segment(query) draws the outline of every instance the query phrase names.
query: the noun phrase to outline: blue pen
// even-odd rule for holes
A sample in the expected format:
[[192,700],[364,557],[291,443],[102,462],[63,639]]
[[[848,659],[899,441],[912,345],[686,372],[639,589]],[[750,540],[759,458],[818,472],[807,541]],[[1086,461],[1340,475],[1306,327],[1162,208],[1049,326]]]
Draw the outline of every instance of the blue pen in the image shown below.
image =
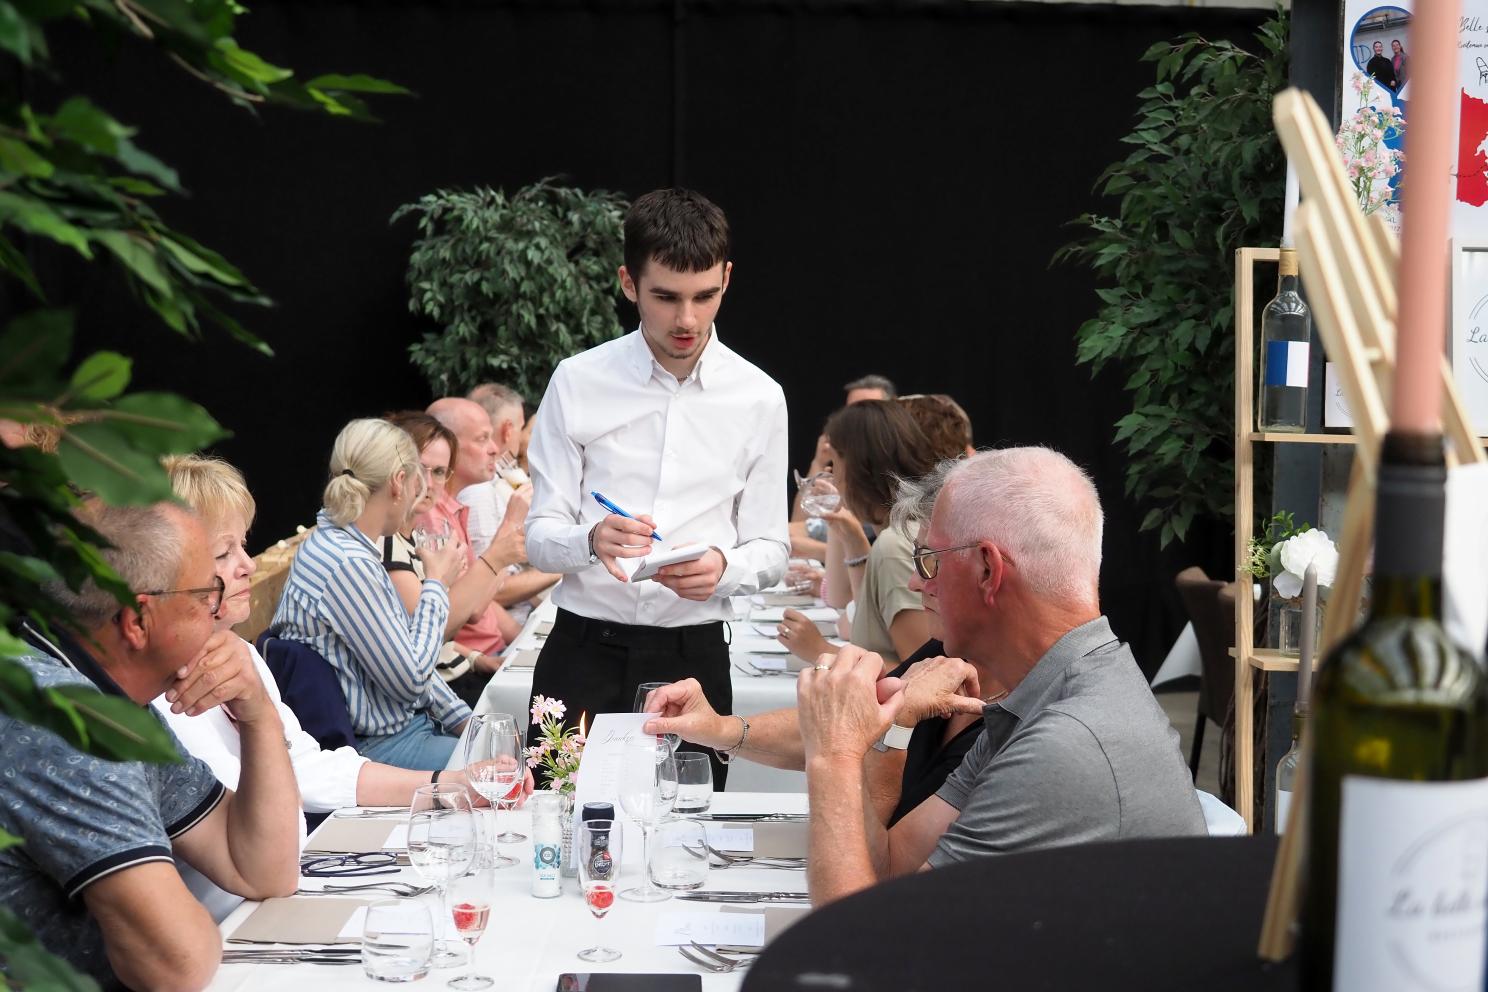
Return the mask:
[[[604,508],[611,512],[632,520],[636,519],[634,516],[613,503],[597,491],[591,491],[590,495],[594,497],[600,504]],[[659,542],[664,540],[660,534],[653,531],[650,537]]]

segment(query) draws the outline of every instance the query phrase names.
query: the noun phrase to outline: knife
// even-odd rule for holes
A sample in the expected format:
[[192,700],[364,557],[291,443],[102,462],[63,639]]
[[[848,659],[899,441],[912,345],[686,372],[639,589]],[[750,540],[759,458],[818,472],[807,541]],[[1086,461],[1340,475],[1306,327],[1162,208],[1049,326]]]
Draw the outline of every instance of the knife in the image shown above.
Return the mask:
[[732,891],[711,891],[707,892],[690,892],[676,896],[679,900],[727,903],[810,903],[810,896],[804,892],[754,892]]
[[804,822],[809,820],[809,814],[785,813],[702,813],[692,815],[691,819],[719,822],[752,822],[775,821]]

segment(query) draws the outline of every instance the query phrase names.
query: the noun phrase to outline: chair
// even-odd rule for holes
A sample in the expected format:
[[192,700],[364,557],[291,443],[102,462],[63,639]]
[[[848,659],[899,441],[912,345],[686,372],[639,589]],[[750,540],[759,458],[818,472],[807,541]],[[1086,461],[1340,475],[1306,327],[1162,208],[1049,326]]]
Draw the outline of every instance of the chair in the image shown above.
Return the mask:
[[357,739],[350,719],[346,700],[335,671],[319,653],[304,643],[276,637],[274,629],[261,635],[256,645],[274,677],[283,701],[295,715],[304,730],[317,740],[324,749],[332,750],[344,746],[357,747]]
[[1190,758],[1191,772],[1196,779],[1207,720],[1222,723],[1234,693],[1234,660],[1229,653],[1235,643],[1235,597],[1233,585],[1209,578],[1202,568],[1193,565],[1179,573],[1175,582],[1198,641],[1202,668],[1194,735]]

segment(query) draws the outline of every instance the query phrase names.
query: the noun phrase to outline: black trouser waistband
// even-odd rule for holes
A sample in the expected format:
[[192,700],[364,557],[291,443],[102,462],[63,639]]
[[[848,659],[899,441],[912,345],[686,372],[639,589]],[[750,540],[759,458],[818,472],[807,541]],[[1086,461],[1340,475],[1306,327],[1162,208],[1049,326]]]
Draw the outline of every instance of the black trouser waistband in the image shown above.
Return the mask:
[[591,641],[620,646],[654,649],[705,647],[727,642],[724,621],[677,627],[661,627],[625,624],[608,620],[590,619],[560,608],[554,622],[553,632],[582,641]]

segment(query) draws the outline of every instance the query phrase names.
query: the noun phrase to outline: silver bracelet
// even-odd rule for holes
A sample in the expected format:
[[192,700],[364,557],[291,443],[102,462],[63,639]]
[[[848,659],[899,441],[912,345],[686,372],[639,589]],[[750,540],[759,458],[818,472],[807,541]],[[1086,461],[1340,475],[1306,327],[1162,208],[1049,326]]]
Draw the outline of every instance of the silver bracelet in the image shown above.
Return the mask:
[[721,750],[714,749],[721,763],[728,764],[736,753],[744,746],[750,728],[747,720],[739,714],[733,714],[741,721],[742,727],[740,740],[733,747]]
[[849,567],[853,567],[864,564],[868,559],[869,555],[865,554],[857,557],[847,558],[843,558],[843,565]]

